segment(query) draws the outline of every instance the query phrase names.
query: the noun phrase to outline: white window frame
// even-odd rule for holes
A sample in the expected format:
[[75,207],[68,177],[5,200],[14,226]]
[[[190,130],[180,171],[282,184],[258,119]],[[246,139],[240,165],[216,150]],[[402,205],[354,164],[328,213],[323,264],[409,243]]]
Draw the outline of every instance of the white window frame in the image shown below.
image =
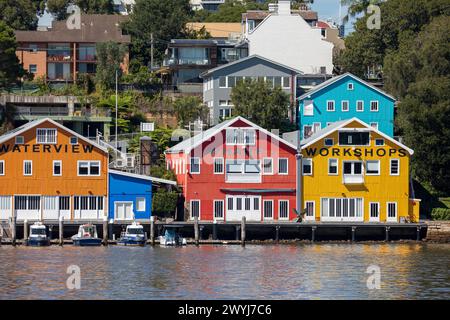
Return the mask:
[[[33,161],[31,160],[23,160],[23,175],[26,176],[32,176],[33,174]],[[30,174],[26,174],[26,163],[30,163],[30,172],[31,170]]]
[[[262,210],[262,214],[263,220],[267,221],[271,221],[274,220],[274,200],[263,200],[262,203],[263,203]],[[266,202],[271,203],[272,212],[271,213],[271,217],[266,217],[265,214],[265,204]]]
[[[379,222],[380,220],[380,212],[381,214],[380,206],[380,202],[369,202],[369,207],[368,211],[369,217],[369,222]],[[372,204],[376,204],[378,209],[377,217],[372,217]]]
[[[390,159],[390,161],[389,172],[391,176],[399,176],[400,174],[400,160],[397,158],[393,158],[395,159]],[[392,173],[392,163],[393,161],[397,161],[398,165],[397,167],[398,167],[396,175],[395,173]]]
[[[279,158],[278,161],[278,174],[281,175],[288,175],[289,173],[289,159],[287,158]],[[280,172],[280,161],[282,160],[286,160],[286,172]]]
[[[314,116],[314,100],[304,100],[303,105],[303,116]],[[307,110],[306,106],[311,106],[310,110],[309,107]]]
[[[256,129],[249,127],[234,127],[230,128],[226,128],[226,134],[225,139],[226,145],[247,146],[251,146],[256,145],[257,135]],[[237,130],[243,130],[243,136],[242,136],[244,141],[243,143],[237,142],[228,142],[228,132],[235,131]],[[251,143],[247,143],[247,136],[251,133],[253,137],[253,142]]]
[[[328,161],[328,175],[335,176],[339,175],[339,159],[337,158],[329,158]],[[331,173],[330,170],[330,163],[332,160],[336,160],[336,169],[337,167],[336,173]]]
[[[200,174],[201,172],[201,162],[199,157],[192,157],[190,158],[189,169],[189,173],[192,174]],[[192,161],[194,160],[197,159],[198,161],[198,171],[192,171]]]
[[[146,198],[144,197],[136,197],[136,211],[139,212],[145,212],[146,210]],[[143,208],[144,209],[140,210],[141,209],[139,204],[140,202],[142,203],[143,201]]]
[[[15,144],[18,145],[23,145],[24,143],[24,136],[16,136],[15,139]],[[21,138],[21,141],[18,140]]]
[[[305,220],[310,221],[315,221],[316,212],[315,211],[316,207],[315,206],[315,201],[311,201],[307,200],[309,201],[305,201],[304,205],[305,211]],[[311,216],[310,217],[307,213],[308,204],[312,204],[312,211],[313,215]]]
[[[289,219],[289,200],[281,199],[279,200],[278,201],[278,220],[283,221],[288,221]],[[283,202],[287,203],[287,217],[281,217],[281,203]]]
[[[334,112],[336,108],[335,107],[335,100],[327,100],[326,105],[326,111],[329,112]],[[329,107],[329,103],[332,103],[333,108],[331,109],[333,110],[329,110],[328,105]]]
[[[396,202],[387,202],[386,205],[386,221],[389,222],[398,222],[398,203]],[[389,206],[390,204],[394,204],[395,210],[395,217],[389,217]]]
[[[356,103],[356,112],[364,112],[364,100],[357,100]],[[362,107],[362,109],[360,110],[358,110],[358,103],[361,103]]]
[[307,138],[305,132],[305,128],[308,127],[312,130],[310,130],[311,134],[311,135],[307,136],[309,137],[314,134],[313,129],[314,129],[313,125],[303,125],[303,138],[307,139],[305,138]]
[[[329,147],[334,145],[334,139],[332,138],[325,138],[324,141],[324,146]],[[331,145],[329,145],[326,143],[328,139],[329,142],[331,139]]]
[[[379,176],[380,174],[381,168],[380,164],[380,160],[366,160],[365,162],[366,168],[364,169],[365,173],[365,175],[370,176]],[[376,162],[378,165],[378,173],[369,173],[367,169],[368,163],[369,162]]]
[[[285,89],[290,89],[291,87],[291,77],[289,76],[284,76],[282,77],[281,78],[282,84],[282,88]],[[287,78],[288,80],[288,86],[284,86],[284,79]]]
[[198,202],[199,213],[198,214],[198,220],[202,219],[201,218],[201,200],[197,199],[194,199],[190,200],[190,220],[194,220],[194,216],[192,214],[192,203],[194,202]]
[[[342,169],[343,175],[363,175],[365,175],[365,169],[364,164],[366,163],[362,160],[344,160],[343,162],[342,160],[343,171]],[[354,169],[355,169],[354,163],[361,163],[361,174],[356,174]],[[351,173],[345,173],[344,169],[345,163],[352,163],[351,169]]]
[[351,83],[347,83],[347,90],[352,91],[354,90],[354,83],[350,82]]
[[[341,111],[344,112],[349,112],[349,100],[342,100],[341,103]],[[347,107],[348,108],[344,109],[344,103],[346,103]]]
[[[62,176],[63,169],[62,166],[62,160],[53,160],[52,167],[52,172],[53,176]],[[60,167],[60,174],[55,174],[55,164],[56,164],[59,163]]]
[[[228,77],[226,76],[219,76],[218,78],[219,88],[228,88]],[[221,86],[220,83],[220,78],[223,78],[221,77],[225,78],[225,86]]]
[[5,174],[5,160],[0,160],[0,168],[1,168],[0,172],[0,176],[4,176]]
[[[264,157],[262,163],[262,174],[265,175],[273,175],[274,173],[274,167],[273,158],[268,157]],[[270,172],[265,172],[265,167],[264,165],[266,160],[270,160],[271,165],[270,168]]]
[[[311,158],[303,158],[302,161],[302,166],[301,171],[302,169],[302,175],[305,176],[312,176],[313,174],[313,159]],[[311,173],[306,173],[305,175],[304,170],[305,161],[311,162],[310,163],[311,169]]]
[[[378,122],[370,122],[370,127],[376,130],[378,130],[379,124]],[[374,126],[375,125],[377,126]]]
[[321,124],[321,122],[313,122],[313,134],[314,134],[321,130],[322,129]]
[[[213,173],[216,174],[224,174],[225,170],[225,162],[223,157],[215,157],[213,160]],[[217,171],[216,170],[216,162],[220,160],[222,165],[222,170],[221,172]]]
[[[379,101],[377,100],[371,100],[370,103],[370,111],[373,112],[379,112]],[[372,103],[376,103],[376,108],[374,111],[372,108]]]
[[[37,128],[36,131],[36,143],[39,144],[57,144],[58,138],[58,130],[55,128]],[[54,131],[55,133],[54,138],[55,136],[55,141],[53,142],[49,142],[48,136],[48,132],[50,131]],[[42,141],[44,142],[38,140],[39,137],[41,137],[43,136],[38,134],[38,133],[40,130],[44,130],[45,132],[45,140],[47,141]]]
[[[224,220],[225,216],[225,201],[223,200],[214,200],[213,203],[213,214],[214,220]],[[222,217],[217,217],[216,214],[216,203],[222,203]]]
[[[97,161],[83,160],[78,160],[77,163],[77,176],[82,177],[97,177],[101,176],[101,161],[95,160]],[[81,161],[82,162],[88,163],[88,174],[86,175],[80,175],[79,170]],[[90,173],[91,169],[91,163],[98,163],[99,170],[99,174],[94,175]]]

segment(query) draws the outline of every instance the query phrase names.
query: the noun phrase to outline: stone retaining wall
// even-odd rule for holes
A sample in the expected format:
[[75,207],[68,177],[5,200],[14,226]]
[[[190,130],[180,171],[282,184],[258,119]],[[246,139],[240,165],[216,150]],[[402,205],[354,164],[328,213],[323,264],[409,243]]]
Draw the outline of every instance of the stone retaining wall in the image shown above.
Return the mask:
[[446,243],[450,243],[450,221],[425,221],[428,226],[426,241],[435,242]]

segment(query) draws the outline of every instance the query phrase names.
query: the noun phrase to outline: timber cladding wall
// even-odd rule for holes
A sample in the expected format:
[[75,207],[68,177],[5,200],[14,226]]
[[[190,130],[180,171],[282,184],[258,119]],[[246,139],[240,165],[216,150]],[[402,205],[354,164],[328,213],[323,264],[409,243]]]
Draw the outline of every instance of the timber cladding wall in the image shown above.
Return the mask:
[[[79,138],[77,144],[71,144],[70,138],[74,135],[49,121],[37,125],[18,135],[23,137],[23,144],[15,144],[15,136],[0,145],[0,161],[3,161],[4,169],[4,175],[0,175],[0,195],[34,194],[39,195],[107,195],[107,179],[108,153]],[[100,174],[96,176],[78,176],[78,161],[100,161]],[[56,143],[50,144],[42,144],[37,142],[37,132],[39,128],[57,129]],[[53,170],[54,161],[61,161],[61,175],[55,176]],[[24,161],[32,161],[31,175],[24,175]]]

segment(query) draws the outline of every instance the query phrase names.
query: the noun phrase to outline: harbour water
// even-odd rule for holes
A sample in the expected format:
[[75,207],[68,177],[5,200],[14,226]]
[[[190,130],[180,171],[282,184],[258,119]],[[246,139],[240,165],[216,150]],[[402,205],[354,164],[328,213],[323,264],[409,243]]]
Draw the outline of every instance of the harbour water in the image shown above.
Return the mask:
[[[115,246],[83,248],[70,246],[41,248],[2,246],[0,250],[0,299],[303,299],[450,299],[450,244],[410,243],[392,243],[350,244],[318,243],[312,244],[229,246],[189,246],[180,248],[144,247],[119,247]],[[368,266],[378,266],[380,270],[381,289],[367,289],[367,279],[371,274],[366,273]],[[68,289],[66,283],[69,276],[66,269],[72,265],[78,266],[80,270],[80,289]]]

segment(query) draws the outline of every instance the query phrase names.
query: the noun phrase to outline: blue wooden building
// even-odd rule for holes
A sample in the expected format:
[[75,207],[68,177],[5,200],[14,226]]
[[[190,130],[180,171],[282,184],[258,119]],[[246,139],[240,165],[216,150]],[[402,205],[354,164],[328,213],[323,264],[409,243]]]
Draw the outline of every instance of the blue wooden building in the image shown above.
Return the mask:
[[334,122],[349,119],[356,117],[391,137],[394,135],[394,114],[395,98],[376,87],[366,82],[350,73],[345,74],[332,78],[315,87],[311,90],[299,97],[298,123],[302,139],[307,138],[316,132]]
[[152,196],[154,187],[164,184],[176,186],[176,182],[142,175],[113,170],[109,170],[109,207],[108,220],[112,219],[116,221],[149,220],[152,215]]

